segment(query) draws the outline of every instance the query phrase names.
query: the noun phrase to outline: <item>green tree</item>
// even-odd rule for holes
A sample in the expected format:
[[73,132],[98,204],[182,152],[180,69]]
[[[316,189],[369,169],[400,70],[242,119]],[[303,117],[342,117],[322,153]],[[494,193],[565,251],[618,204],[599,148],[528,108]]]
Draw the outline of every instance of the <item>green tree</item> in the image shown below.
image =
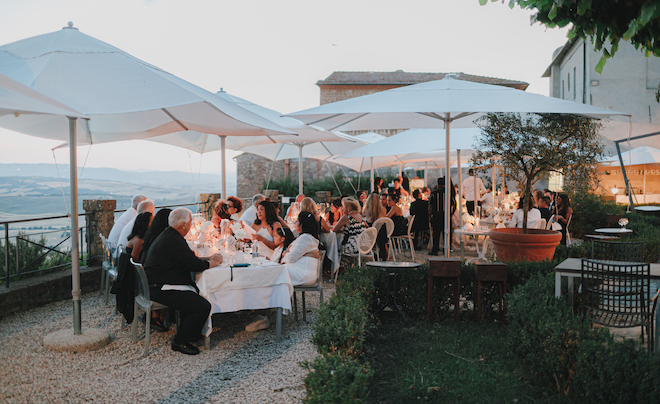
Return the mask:
[[523,116],[516,114],[488,113],[477,121],[482,133],[477,140],[475,148],[479,151],[472,156],[473,164],[478,165],[485,161],[498,160],[503,167],[507,176],[517,181],[521,192],[521,197],[526,199],[528,203],[524,203],[523,233],[527,233],[527,218],[532,187],[541,176],[550,172],[563,173],[569,182],[588,188],[596,180],[597,170],[596,166],[603,153],[603,149],[598,132],[601,124],[593,119],[568,114],[532,114]]
[[[523,9],[536,10],[536,14],[532,15],[531,22],[539,22],[550,28],[566,26],[572,24],[568,37],[591,38],[597,50],[603,50],[602,56],[596,67],[596,72],[601,73],[607,58],[611,57],[616,53],[620,40],[628,41],[637,48],[645,52],[647,56],[652,53],[656,56],[660,56],[660,1],[644,0],[509,0],[509,7],[513,8],[516,4]],[[489,0],[479,0],[481,5],[485,5]],[[609,41],[610,45],[609,50],[603,45]]]

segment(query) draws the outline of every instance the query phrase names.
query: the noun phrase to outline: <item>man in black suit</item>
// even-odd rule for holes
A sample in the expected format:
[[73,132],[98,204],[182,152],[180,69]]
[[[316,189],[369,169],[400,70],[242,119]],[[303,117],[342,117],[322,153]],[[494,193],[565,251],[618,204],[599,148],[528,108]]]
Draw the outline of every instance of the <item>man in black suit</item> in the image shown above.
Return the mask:
[[540,198],[538,210],[540,211],[542,219],[545,219],[547,223],[550,219],[552,215],[551,211],[549,210],[550,198],[546,196],[544,196]]
[[[444,234],[445,222],[444,218],[445,206],[445,177],[440,177],[437,181],[437,186],[431,194],[431,197],[429,203],[429,212],[431,224],[433,231],[433,246],[428,255],[438,255],[440,251],[440,236]],[[453,184],[451,182],[450,203],[451,208],[450,213],[450,224],[451,222],[451,217],[456,209],[455,191]],[[450,232],[450,247],[451,245],[451,230]]]
[[199,349],[191,343],[198,340],[203,327],[207,320],[211,309],[210,303],[203,297],[198,294],[198,290],[191,277],[191,272],[201,272],[222,262],[222,254],[215,254],[207,261],[198,258],[190,248],[184,238],[192,226],[192,212],[185,208],[178,208],[170,213],[168,220],[169,227],[164,230],[155,240],[148,251],[144,266],[147,275],[152,300],[165,305],[180,312],[180,323],[172,342],[172,350],[191,355],[199,354]]

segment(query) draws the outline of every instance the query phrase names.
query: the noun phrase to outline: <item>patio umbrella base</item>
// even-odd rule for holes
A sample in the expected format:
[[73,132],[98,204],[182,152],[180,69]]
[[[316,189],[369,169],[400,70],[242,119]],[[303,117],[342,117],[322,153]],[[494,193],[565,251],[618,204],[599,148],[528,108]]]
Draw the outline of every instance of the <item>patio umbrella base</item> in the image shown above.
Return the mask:
[[111,335],[99,329],[83,329],[81,335],[75,335],[73,328],[56,331],[45,336],[43,342],[45,347],[52,351],[67,352],[80,352],[96,350],[104,347],[111,342]]

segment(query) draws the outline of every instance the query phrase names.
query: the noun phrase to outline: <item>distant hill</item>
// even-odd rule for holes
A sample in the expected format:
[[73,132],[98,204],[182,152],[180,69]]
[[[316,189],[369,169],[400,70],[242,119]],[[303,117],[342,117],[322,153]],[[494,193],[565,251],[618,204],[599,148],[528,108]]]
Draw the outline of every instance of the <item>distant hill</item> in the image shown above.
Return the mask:
[[[142,193],[153,199],[157,206],[164,205],[195,202],[198,193],[221,192],[221,179],[219,175],[205,173],[192,175],[181,171],[162,172],[158,171],[125,171],[112,168],[86,168],[78,171],[78,189],[80,205],[83,199],[117,199],[117,209],[124,209],[130,206],[130,201],[134,195]],[[69,166],[49,164],[0,164],[0,220],[14,220],[17,214],[22,217],[66,214],[70,198],[69,193]],[[228,181],[228,194],[235,194],[235,180]]]

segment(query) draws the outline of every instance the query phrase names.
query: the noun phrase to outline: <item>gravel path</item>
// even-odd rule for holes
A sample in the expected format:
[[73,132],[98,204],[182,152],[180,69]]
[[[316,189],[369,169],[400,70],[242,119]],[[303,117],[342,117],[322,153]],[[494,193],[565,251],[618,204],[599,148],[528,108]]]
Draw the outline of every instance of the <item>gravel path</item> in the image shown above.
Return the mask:
[[[252,320],[252,313],[231,313],[214,316],[214,331],[211,337],[211,349],[196,356],[188,356],[170,350],[170,342],[175,332],[151,333],[150,354],[146,359],[142,357],[144,345],[143,333],[135,345],[130,340],[130,327],[122,327],[124,317],[114,314],[114,304],[104,305],[101,293],[93,293],[82,297],[83,327],[101,328],[113,336],[113,343],[97,351],[74,353],[51,352],[43,347],[42,339],[49,333],[72,326],[72,302],[65,301],[4,318],[0,322],[0,402],[17,403],[47,402],[52,403],[84,402],[187,403],[299,403],[305,396],[303,380],[307,372],[299,366],[299,362],[314,359],[318,354],[310,341],[312,330],[309,323],[315,322],[319,294],[311,293],[307,295],[308,323],[294,321],[293,315],[283,317],[283,341],[275,342],[274,311],[271,315],[271,329],[255,333],[246,333],[243,328]],[[334,284],[324,284],[326,300],[334,291]]]

